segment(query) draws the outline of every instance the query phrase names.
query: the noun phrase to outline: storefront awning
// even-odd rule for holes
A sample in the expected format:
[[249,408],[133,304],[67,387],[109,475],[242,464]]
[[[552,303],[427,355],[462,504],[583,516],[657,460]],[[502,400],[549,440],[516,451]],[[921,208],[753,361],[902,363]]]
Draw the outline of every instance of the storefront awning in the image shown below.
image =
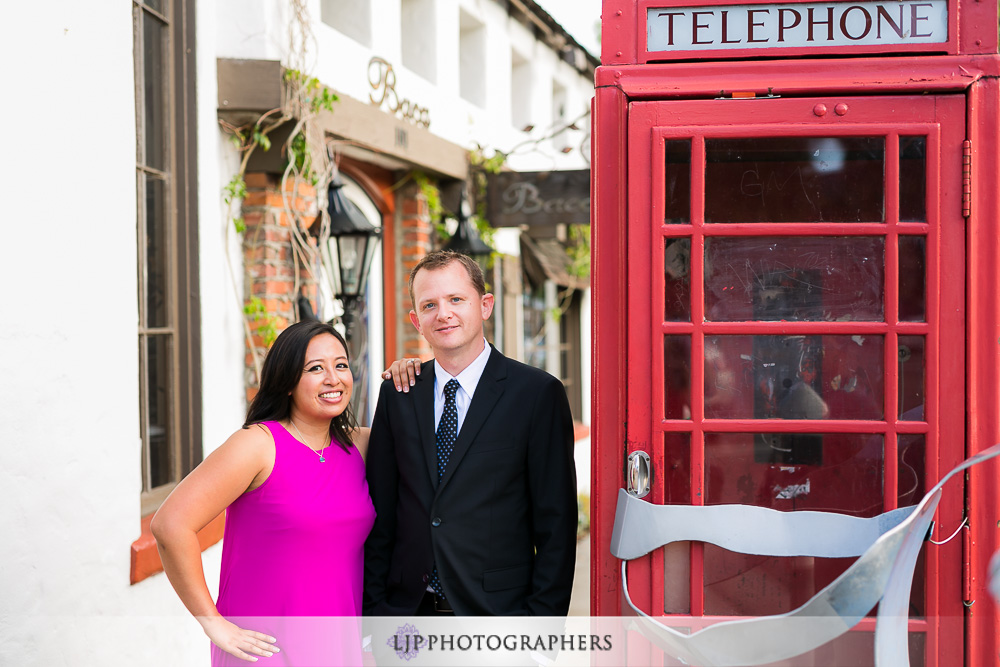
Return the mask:
[[523,232],[520,236],[522,263],[523,269],[529,281],[535,285],[541,285],[546,279],[562,286],[577,289],[585,289],[589,287],[589,275],[581,277],[571,274],[572,261],[567,253],[565,245],[557,239],[533,239]]

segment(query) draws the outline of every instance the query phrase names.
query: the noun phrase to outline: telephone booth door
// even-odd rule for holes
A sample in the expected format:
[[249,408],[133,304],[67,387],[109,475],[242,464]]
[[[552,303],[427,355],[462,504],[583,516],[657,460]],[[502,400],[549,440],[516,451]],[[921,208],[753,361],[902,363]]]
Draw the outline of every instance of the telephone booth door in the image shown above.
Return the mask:
[[[962,448],[942,445],[964,439],[964,282],[963,149],[966,107],[963,95],[631,102],[628,106],[628,199],[627,451],[645,451],[653,464],[648,502],[659,504],[749,504],[781,510],[824,510],[866,517],[918,502],[927,488],[962,459]],[[682,543],[670,546],[629,564],[629,592],[639,607],[655,616],[677,616],[689,627],[733,617],[777,614],[796,608],[844,571],[854,559],[774,558],[736,554],[711,545]],[[962,540],[926,545],[915,570],[909,618],[911,666],[963,664]],[[871,664],[874,617],[810,657],[810,664]],[[950,485],[938,511],[932,538],[942,541],[963,522],[963,488],[961,480]]]

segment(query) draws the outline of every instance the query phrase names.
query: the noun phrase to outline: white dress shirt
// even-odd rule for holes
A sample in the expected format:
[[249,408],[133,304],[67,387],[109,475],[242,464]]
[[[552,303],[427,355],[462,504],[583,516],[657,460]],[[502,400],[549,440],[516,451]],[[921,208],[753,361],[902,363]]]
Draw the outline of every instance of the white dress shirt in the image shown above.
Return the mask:
[[455,377],[452,376],[442,368],[440,364],[435,363],[434,406],[435,433],[442,416],[445,401],[444,388],[448,381],[455,378],[459,383],[460,387],[456,394],[457,422],[457,432],[460,433],[474,393],[483,373],[491,352],[491,348],[484,338],[484,350],[475,360]]

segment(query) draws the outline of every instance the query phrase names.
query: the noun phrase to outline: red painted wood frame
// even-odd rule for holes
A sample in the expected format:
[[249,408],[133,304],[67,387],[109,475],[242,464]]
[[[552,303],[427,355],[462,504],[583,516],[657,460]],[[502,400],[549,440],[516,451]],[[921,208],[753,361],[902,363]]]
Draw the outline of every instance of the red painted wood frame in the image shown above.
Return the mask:
[[[601,60],[603,65],[632,64],[641,63],[660,58],[670,58],[669,54],[650,53],[646,50],[645,11],[648,6],[661,4],[644,0],[604,0],[602,7],[602,46]],[[971,0],[952,0],[948,3],[949,21],[949,43],[942,47],[935,45],[934,51],[942,50],[949,54],[996,54],[998,46],[997,20],[998,10],[997,0],[978,2]],[[727,58],[765,58],[759,49],[745,49],[715,54]],[[827,49],[816,48],[776,53],[773,48],[767,56],[793,56],[831,52]],[[692,7],[701,4],[723,4],[675,1],[671,5]],[[879,50],[883,53],[902,52],[908,49],[898,47]],[[767,0],[746,0],[743,4],[759,4]],[[692,58],[691,52],[685,52],[680,58]],[[836,53],[850,53],[850,49],[838,49]],[[699,58],[713,57],[702,53]]]

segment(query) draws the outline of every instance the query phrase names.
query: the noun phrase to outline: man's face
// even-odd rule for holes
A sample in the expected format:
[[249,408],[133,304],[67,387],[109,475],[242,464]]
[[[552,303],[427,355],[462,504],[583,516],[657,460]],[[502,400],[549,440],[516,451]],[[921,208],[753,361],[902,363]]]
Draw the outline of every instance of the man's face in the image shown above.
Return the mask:
[[493,295],[489,294],[480,297],[464,267],[459,262],[452,262],[444,267],[436,269],[421,269],[414,278],[413,286],[414,310],[410,310],[410,320],[436,353],[445,352],[459,355],[464,351],[481,350],[481,341],[483,337],[483,323],[491,314],[494,302]]

